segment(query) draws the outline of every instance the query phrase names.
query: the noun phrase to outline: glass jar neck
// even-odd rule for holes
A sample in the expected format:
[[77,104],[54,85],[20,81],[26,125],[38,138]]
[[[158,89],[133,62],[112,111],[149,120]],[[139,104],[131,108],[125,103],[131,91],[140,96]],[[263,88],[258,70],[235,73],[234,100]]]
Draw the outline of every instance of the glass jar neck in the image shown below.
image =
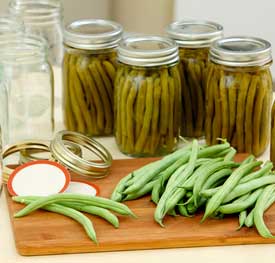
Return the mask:
[[54,24],[61,21],[63,12],[61,1],[57,0],[12,0],[9,7],[10,13],[21,18],[26,25],[39,26],[43,25]]
[[13,37],[6,40],[0,42],[0,58],[1,62],[5,65],[17,66],[29,64],[39,64],[47,62],[47,50],[45,41],[39,37],[28,35]]
[[0,42],[3,38],[5,40],[7,37],[12,36],[16,36],[22,34],[24,31],[24,24],[19,20],[11,17],[11,16],[6,15],[4,16],[0,16]]

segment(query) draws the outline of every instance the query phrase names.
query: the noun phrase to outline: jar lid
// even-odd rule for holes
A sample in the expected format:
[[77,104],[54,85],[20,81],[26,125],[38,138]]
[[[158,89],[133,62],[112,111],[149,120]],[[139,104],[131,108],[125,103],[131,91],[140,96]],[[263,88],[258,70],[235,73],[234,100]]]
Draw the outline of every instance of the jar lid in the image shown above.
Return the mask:
[[[49,147],[53,157],[56,160],[63,165],[74,172],[82,175],[91,176],[94,178],[101,178],[107,176],[111,166],[112,161],[112,157],[108,150],[105,147],[95,140],[80,133],[69,131],[61,131],[56,134],[54,138],[51,142]],[[69,142],[75,143],[81,145],[87,152],[92,153],[97,156],[101,160],[95,161],[91,161],[79,156],[71,151],[64,143],[64,141]]]
[[112,48],[116,47],[121,39],[122,34],[122,30],[123,30],[121,25],[112,21],[107,20],[95,19],[86,19],[84,20],[78,20],[73,22],[69,24],[65,27],[64,37],[64,41],[66,45],[76,48],[88,50],[95,50]]
[[175,22],[169,25],[166,29],[168,36],[175,40],[179,46],[192,48],[209,47],[212,42],[222,37],[223,35],[223,27],[216,23],[210,21],[190,20],[184,20],[182,21]]
[[218,64],[229,66],[238,66],[242,67],[257,66],[262,66],[272,61],[271,44],[267,41],[259,38],[251,37],[241,37],[237,36],[233,37],[224,38],[214,42],[210,50],[210,60]]
[[119,45],[118,50],[118,61],[127,64],[137,66],[141,66],[148,67],[164,65],[174,63],[179,61],[178,49],[176,43],[168,38],[157,36],[133,36],[123,39]]

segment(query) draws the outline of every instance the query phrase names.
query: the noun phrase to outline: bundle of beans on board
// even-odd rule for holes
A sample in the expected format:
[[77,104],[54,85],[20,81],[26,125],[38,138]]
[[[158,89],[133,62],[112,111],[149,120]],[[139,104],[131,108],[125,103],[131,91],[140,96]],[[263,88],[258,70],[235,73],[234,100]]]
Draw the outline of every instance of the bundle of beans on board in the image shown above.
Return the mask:
[[255,160],[254,156],[250,156],[240,163],[233,161],[236,151],[227,141],[215,146],[199,145],[197,140],[193,140],[193,143],[167,156],[160,160],[151,163],[131,173],[122,179],[118,184],[111,195],[111,199],[117,201],[123,201],[136,199],[147,194],[151,194],[151,199],[156,205],[154,217],[156,222],[163,226],[163,220],[166,214],[173,215],[179,214],[183,216],[190,217],[198,211],[204,210],[202,222],[209,217],[221,218],[227,214],[239,214],[240,228],[244,225],[248,227],[255,225],[259,233],[264,237],[272,237],[264,222],[263,217],[264,212],[272,205],[275,200],[275,176],[272,171],[273,165],[268,161],[264,164],[260,161]]
[[101,197],[97,197],[80,194],[61,193],[63,194],[57,194],[44,197],[34,196],[13,196],[13,201],[28,205],[19,211],[13,216],[17,218],[25,216],[40,208],[44,210],[60,214],[68,217],[73,219],[82,225],[88,236],[91,240],[98,244],[95,230],[92,221],[86,216],[82,212],[97,216],[102,218],[111,224],[116,228],[120,227],[119,226],[119,221],[118,217],[111,212],[114,212],[120,215],[136,217],[134,213],[125,205],[109,199]]

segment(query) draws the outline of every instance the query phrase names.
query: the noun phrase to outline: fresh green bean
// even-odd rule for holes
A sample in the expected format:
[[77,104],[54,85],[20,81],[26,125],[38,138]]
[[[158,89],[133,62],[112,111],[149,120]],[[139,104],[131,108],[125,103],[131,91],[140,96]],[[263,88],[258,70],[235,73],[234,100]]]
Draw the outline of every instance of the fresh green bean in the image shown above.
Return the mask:
[[238,166],[239,165],[234,162],[230,161],[224,161],[215,163],[211,164],[209,164],[203,169],[204,171],[197,179],[194,185],[193,191],[194,199],[194,203],[196,207],[198,203],[199,194],[201,190],[203,185],[208,178],[210,176],[214,173],[222,169],[227,168],[233,168]]
[[249,174],[248,174],[241,179],[239,183],[241,183],[239,184],[245,183],[251,180],[256,179],[265,175],[269,174],[271,171],[273,167],[273,164],[269,161],[267,161],[262,168],[257,171],[253,172]]
[[[40,207],[42,208],[42,209],[64,215],[73,219],[82,225],[90,239],[94,241],[97,245],[97,240],[95,231],[92,223],[89,219],[89,218],[84,215],[76,210],[72,208],[66,207],[59,204],[56,204],[52,203],[50,204],[46,204]],[[31,206],[32,204],[36,202],[37,201],[32,201],[33,197],[28,200],[28,197],[19,197],[17,198],[13,198],[14,201],[22,203],[27,204],[26,208],[27,207]],[[15,214],[15,217],[17,217],[17,214]],[[21,210],[21,211],[25,209],[25,208]]]
[[202,223],[209,215],[213,214],[220,205],[224,200],[229,193],[235,188],[241,178],[255,168],[261,164],[260,160],[259,162],[255,162],[247,164],[246,164],[238,168],[230,175],[222,186],[214,196],[212,196],[210,200],[207,203],[204,215],[202,219]]
[[224,158],[225,161],[233,161],[234,158],[237,152],[236,149],[235,149],[231,147],[229,152],[228,152]]
[[[253,208],[248,215],[245,221],[246,228],[247,227],[252,227],[254,224],[254,209],[256,208]],[[265,210],[269,208],[275,201],[275,196],[273,196],[266,202],[265,206]]]
[[225,203],[229,202],[234,199],[242,195],[259,188],[266,185],[275,183],[275,176],[273,175],[268,175],[257,179],[255,179],[239,185],[234,189],[224,198],[223,203]]
[[239,214],[239,226],[237,230],[241,229],[245,223],[245,221],[247,216],[247,212],[245,209],[243,212],[242,210]]
[[58,202],[57,204],[74,209],[79,211],[88,213],[94,215],[98,216],[104,219],[110,223],[116,228],[120,227],[119,226],[119,221],[117,217],[108,210],[104,208],[93,206],[88,205],[84,205],[80,203],[64,202]]
[[242,201],[235,202],[228,204],[227,204],[220,206],[218,210],[222,213],[225,214],[231,214],[240,212],[254,205],[263,190],[264,189],[260,188],[256,190],[251,194],[250,193],[249,197]]
[[214,184],[220,180],[231,175],[232,171],[232,170],[228,168],[226,169],[221,169],[221,170],[214,173],[208,178],[204,184],[203,183],[202,190],[200,191],[200,195],[201,195],[201,191],[211,188],[209,187],[213,187]]
[[122,194],[126,187],[125,185],[127,181],[131,179],[133,176],[133,174],[131,173],[129,174],[120,180],[118,184],[116,186],[112,193],[110,198],[111,200],[119,202],[122,201],[123,197],[123,194]]
[[[174,208],[176,205],[182,198],[185,194],[185,191],[176,187],[169,187],[171,188],[166,188],[165,191],[161,197],[158,204],[156,209],[154,215],[155,220],[162,226],[163,226],[162,220],[167,212]],[[188,164],[188,165],[184,171],[183,174],[180,179],[177,183],[176,186],[178,185],[182,185],[183,181],[191,175],[195,167],[195,164],[198,157],[199,147],[198,142],[197,140],[193,140],[192,149]]]
[[254,223],[257,229],[257,230],[262,237],[270,238],[274,238],[274,237],[270,232],[265,224],[263,217],[264,211],[269,208],[265,206],[267,205],[266,204],[270,198],[274,195],[275,185],[273,184],[266,186],[262,193],[259,197],[256,203],[255,208],[253,214]]
[[[123,215],[129,215],[135,217],[136,217],[132,211],[125,205],[114,201],[112,200],[101,197],[87,196],[85,195],[77,194],[61,193],[63,194],[58,194],[52,195],[45,197],[41,197],[24,208],[15,214],[15,217],[20,217],[25,216],[30,213],[46,205],[58,202],[67,201],[75,202],[79,202],[88,205],[92,205],[112,210],[113,211]],[[14,195],[13,200],[17,202],[24,202],[24,198],[27,198],[25,197],[15,196]]]
[[151,192],[155,183],[156,183],[156,180],[148,182],[145,186],[138,191],[127,195],[125,197],[123,200],[123,201],[132,200],[139,198]]

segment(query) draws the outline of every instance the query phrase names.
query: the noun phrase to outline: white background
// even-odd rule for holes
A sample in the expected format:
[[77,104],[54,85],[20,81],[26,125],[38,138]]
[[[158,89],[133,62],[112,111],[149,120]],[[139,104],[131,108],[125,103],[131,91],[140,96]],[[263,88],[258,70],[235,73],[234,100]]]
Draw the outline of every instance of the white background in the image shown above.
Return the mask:
[[[212,20],[217,22],[224,26],[226,36],[235,35],[247,35],[260,37],[269,41],[273,46],[273,56],[275,56],[275,0],[175,0],[174,12],[175,20],[186,19],[184,18],[205,19]],[[273,76],[275,76],[275,66],[272,67]]]

